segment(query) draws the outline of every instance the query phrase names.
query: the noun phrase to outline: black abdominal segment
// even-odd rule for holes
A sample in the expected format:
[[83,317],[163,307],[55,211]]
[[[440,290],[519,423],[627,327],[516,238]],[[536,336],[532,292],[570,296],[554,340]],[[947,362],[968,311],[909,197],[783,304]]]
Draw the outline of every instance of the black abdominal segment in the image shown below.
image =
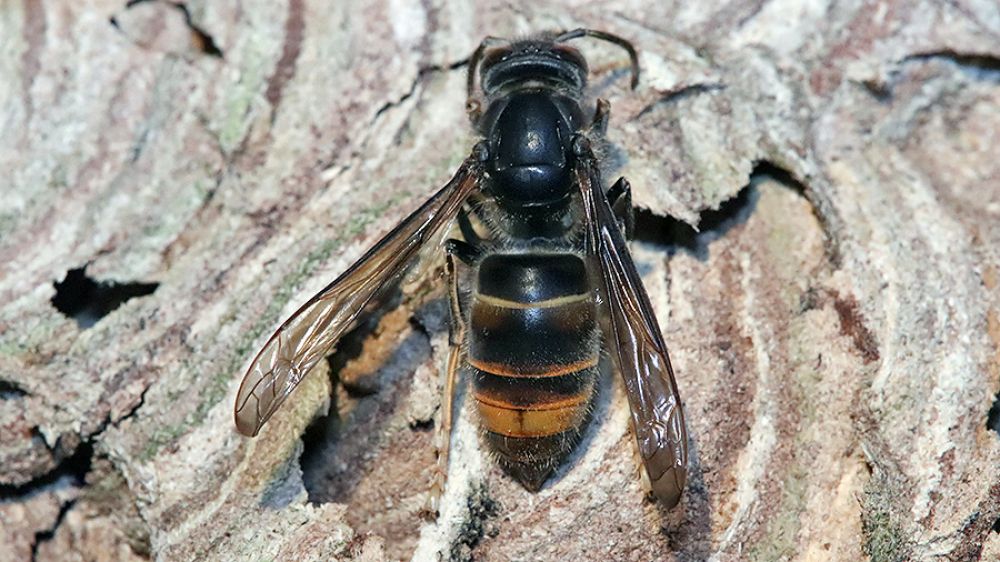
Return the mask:
[[472,298],[469,323],[468,360],[472,376],[473,390],[486,441],[498,455],[504,468],[528,487],[536,490],[576,443],[588,414],[595,387],[599,354],[595,301],[583,259],[572,253],[540,254],[491,254],[479,263],[478,284]]

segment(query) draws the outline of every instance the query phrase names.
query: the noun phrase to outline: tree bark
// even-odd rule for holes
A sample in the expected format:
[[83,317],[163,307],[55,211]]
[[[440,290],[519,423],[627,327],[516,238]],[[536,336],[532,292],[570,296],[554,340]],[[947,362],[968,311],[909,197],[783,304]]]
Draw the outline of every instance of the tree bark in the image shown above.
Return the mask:
[[[139,2],[0,1],[2,135],[0,147],[0,436],[0,560],[383,560],[939,560],[1000,560],[1000,144],[1000,10],[994,0],[616,2],[366,2]],[[360,328],[310,377],[255,440],[235,434],[231,411],[242,371],[278,323],[448,179],[474,143],[463,109],[468,56],[484,35],[506,36],[582,25],[632,39],[640,53],[641,85],[628,91],[627,60],[612,46],[580,41],[592,67],[591,93],[612,101],[608,179],[627,176],[640,209],[634,255],[670,346],[691,440],[690,480],[681,505],[669,513],[647,498],[620,382],[606,380],[580,450],[539,493],[528,493],[498,470],[479,442],[475,422],[460,391],[448,484],[436,522],[419,517],[434,473],[433,422],[439,419],[441,370],[447,355],[446,311],[441,291],[412,290]]]

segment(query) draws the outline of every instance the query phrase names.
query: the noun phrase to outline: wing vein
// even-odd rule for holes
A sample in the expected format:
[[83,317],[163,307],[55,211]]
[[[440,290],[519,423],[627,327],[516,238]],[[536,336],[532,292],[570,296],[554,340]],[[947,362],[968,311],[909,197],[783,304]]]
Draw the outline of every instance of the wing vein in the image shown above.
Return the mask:
[[[407,217],[335,280],[310,299],[282,324],[258,353],[245,374],[235,402],[234,417],[238,431],[247,435],[255,435],[316,364],[328,353],[338,340],[375,299],[397,284],[419,254],[419,250],[454,218],[465,199],[477,187],[480,175],[479,162],[470,156],[445,186]],[[254,411],[245,411],[251,397],[255,399]]]

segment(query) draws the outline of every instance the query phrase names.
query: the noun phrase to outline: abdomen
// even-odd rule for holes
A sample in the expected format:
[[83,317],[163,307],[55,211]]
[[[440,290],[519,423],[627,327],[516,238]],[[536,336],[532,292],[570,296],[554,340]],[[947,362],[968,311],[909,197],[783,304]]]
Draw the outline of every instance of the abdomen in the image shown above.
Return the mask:
[[473,393],[486,442],[497,455],[503,468],[530,489],[537,490],[562,459],[575,445],[588,417],[598,371],[599,348],[595,299],[583,260],[575,254],[497,254],[486,257],[479,265],[477,286],[471,302],[468,359],[473,381]]

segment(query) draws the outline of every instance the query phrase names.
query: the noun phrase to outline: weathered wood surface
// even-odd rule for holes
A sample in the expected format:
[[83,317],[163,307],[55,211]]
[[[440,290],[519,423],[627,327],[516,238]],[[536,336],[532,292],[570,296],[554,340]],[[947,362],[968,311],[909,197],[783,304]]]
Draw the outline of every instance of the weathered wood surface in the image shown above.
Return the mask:
[[[667,2],[503,2],[475,7],[465,2],[187,1],[185,13],[167,3],[0,1],[0,170],[0,560],[308,560],[389,558],[507,560],[996,560],[1000,559],[1000,440],[986,420],[1000,386],[1000,11],[995,0]],[[621,53],[600,45],[580,44],[594,64],[594,93],[611,98],[613,155],[644,209],[635,254],[665,331],[687,410],[692,452],[690,488],[678,510],[666,514],[644,495],[622,390],[609,381],[582,450],[540,494],[529,494],[501,474],[484,454],[465,408],[455,430],[451,477],[438,522],[418,519],[434,463],[432,439],[445,337],[440,300],[387,314],[357,352],[335,357],[334,415],[305,428],[327,408],[331,377],[317,372],[255,441],[235,435],[230,411],[242,369],[279,320],[336,274],[450,175],[472,144],[463,113],[464,62],[480,38],[583,25],[614,31],[637,43],[644,75],[638,91],[628,92]],[[103,283],[159,283],[86,328],[53,308],[54,284],[84,265],[87,277]]]

